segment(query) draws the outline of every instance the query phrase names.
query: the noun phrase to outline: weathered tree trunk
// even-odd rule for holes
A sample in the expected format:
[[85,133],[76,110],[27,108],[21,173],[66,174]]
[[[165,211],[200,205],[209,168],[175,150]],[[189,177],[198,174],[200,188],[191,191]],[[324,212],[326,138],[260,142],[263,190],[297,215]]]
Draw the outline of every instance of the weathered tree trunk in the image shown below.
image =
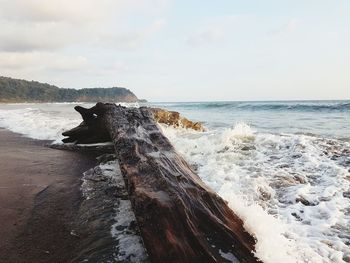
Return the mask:
[[[99,110],[95,107],[93,108],[94,110],[84,108],[80,106],[76,106],[75,109],[77,111],[82,115],[83,121],[80,125],[70,130],[63,133],[63,135],[69,137],[62,140],[65,143],[86,144],[106,142],[111,140],[110,136],[104,123],[102,118],[97,118],[100,112],[93,112]],[[180,113],[173,111],[168,111],[163,109],[157,108],[146,108],[152,112],[155,122],[166,124],[175,127],[181,127],[195,130],[200,131],[204,131],[203,123],[195,122],[191,121],[181,116]],[[70,148],[74,148],[74,146],[69,146]]]
[[[127,185],[128,191],[144,242],[152,262],[238,262],[258,262],[253,253],[255,243],[253,237],[244,230],[242,222],[227,205],[224,200],[205,185],[186,162],[175,150],[171,144],[158,127],[149,108],[127,108],[110,104],[99,103],[91,109],[78,109],[90,131],[103,129],[103,134],[107,132],[114,144],[117,158]],[[94,134],[87,133],[90,141]],[[79,138],[79,133],[74,133],[75,138]],[[86,135],[86,129],[82,132]]]

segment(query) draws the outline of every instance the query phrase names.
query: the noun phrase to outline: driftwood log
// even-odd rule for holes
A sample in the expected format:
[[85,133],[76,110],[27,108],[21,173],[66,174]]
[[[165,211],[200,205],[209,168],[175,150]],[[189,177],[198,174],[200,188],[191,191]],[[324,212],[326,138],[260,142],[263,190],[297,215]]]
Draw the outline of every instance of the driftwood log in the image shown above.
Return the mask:
[[[104,142],[111,141],[110,135],[104,123],[103,122],[102,118],[97,118],[99,115],[98,109],[94,107],[94,110],[84,108],[80,106],[76,106],[75,109],[77,111],[82,115],[83,121],[79,126],[63,133],[63,135],[69,137],[62,140],[65,143],[87,144],[96,143],[100,143]],[[168,111],[163,109],[157,108],[147,108],[152,112],[155,122],[166,124],[175,127],[181,127],[198,131],[204,131],[204,126],[199,122],[195,122],[191,121],[186,118],[181,116],[180,113],[173,111]],[[69,146],[72,148],[73,146]]]
[[154,111],[148,108],[127,108],[110,104],[97,103],[93,108],[87,109],[80,107],[75,108],[82,115],[84,122],[78,127],[63,134],[70,137],[63,141],[78,141],[88,143],[95,143],[107,139],[112,140],[115,150],[128,190],[129,195],[138,224],[151,262],[258,262],[257,258],[253,254],[255,242],[253,237],[245,231],[242,220],[227,206],[226,202],[204,184],[182,157],[175,150],[169,141],[161,132],[154,118]]

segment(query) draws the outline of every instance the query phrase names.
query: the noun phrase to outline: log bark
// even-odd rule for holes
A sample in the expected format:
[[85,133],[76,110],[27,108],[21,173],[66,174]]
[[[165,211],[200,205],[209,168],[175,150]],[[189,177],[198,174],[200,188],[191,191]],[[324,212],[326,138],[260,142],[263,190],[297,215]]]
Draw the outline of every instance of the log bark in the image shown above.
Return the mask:
[[[97,103],[92,109],[84,109],[78,108],[85,122],[90,128],[88,135],[90,142],[93,135],[89,133],[94,130],[102,129],[114,143],[116,155],[124,177],[137,221],[151,262],[258,262],[253,252],[255,243],[254,238],[245,231],[242,220],[227,206],[226,202],[203,183],[199,177],[176,151],[169,141],[161,132],[153,116],[152,110],[144,107],[138,108],[127,108],[110,104]],[[75,133],[75,138],[80,136]]]
[[[64,143],[85,144],[106,142],[111,141],[110,136],[101,118],[98,118],[99,114],[90,110],[91,109],[86,109],[80,106],[76,106],[75,109],[77,111],[82,115],[83,121],[80,125],[70,130],[63,133],[63,135],[69,137],[62,140]],[[180,113],[173,111],[168,111],[163,109],[157,108],[148,108],[152,113],[155,121],[171,126],[176,127],[180,127],[188,129],[192,129],[198,131],[204,131],[205,129],[202,123],[198,122],[194,122],[180,115]],[[98,109],[94,108],[95,111]]]

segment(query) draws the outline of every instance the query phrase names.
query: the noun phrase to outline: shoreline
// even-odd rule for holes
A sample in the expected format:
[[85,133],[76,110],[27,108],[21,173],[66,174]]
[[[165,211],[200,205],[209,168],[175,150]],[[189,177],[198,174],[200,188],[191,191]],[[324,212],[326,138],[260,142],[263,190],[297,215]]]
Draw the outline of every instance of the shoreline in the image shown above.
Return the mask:
[[0,226],[0,258],[5,259],[7,263],[16,262],[66,262],[74,255],[79,245],[79,240],[71,232],[75,225],[80,204],[82,200],[81,187],[81,179],[84,172],[95,166],[96,162],[95,154],[90,153],[72,152],[53,149],[44,146],[48,141],[35,140],[26,138],[4,129],[0,129],[0,143],[1,147],[0,156]]

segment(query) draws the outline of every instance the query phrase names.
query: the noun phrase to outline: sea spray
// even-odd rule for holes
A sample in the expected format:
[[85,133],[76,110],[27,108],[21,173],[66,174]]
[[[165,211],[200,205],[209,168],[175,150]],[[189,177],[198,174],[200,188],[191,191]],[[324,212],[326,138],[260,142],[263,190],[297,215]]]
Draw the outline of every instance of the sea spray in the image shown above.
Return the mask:
[[[232,209],[243,219],[246,228],[257,239],[256,254],[265,262],[306,262],[350,262],[350,233],[349,229],[350,215],[350,170],[350,115],[349,102],[279,102],[285,106],[270,107],[269,103],[250,102],[238,103],[219,103],[204,103],[180,103],[157,104],[157,106],[179,111],[188,118],[205,122],[208,131],[202,133],[162,126],[164,133],[188,162],[194,164],[201,179],[227,201]],[[81,122],[81,118],[71,104],[19,104],[14,105],[0,105],[0,126],[32,138],[58,140],[62,131],[74,127]],[[83,104],[88,108],[94,104]]]
[[39,109],[31,108],[24,108],[26,109],[6,110],[0,110],[0,126],[8,129],[12,131],[26,136],[34,139],[47,140],[59,140],[64,137],[60,134],[67,129],[67,127],[73,127],[77,126],[81,122],[78,118],[70,117],[65,118],[60,116],[56,116],[53,112],[49,113]]
[[[16,133],[22,134],[27,137],[42,140],[54,140],[57,144],[63,139],[62,132],[77,126],[82,122],[81,117],[74,109],[74,106],[78,104],[87,107],[91,107],[95,105],[91,103],[72,103],[54,103],[36,104],[30,103],[12,104],[0,105],[0,127],[8,129]],[[127,107],[139,107],[139,103],[118,103],[119,105]]]
[[[337,163],[332,156],[327,156],[324,152],[325,145],[319,145],[320,139],[316,137],[288,134],[262,134],[255,132],[247,125],[243,123],[238,123],[231,128],[212,130],[205,133],[197,133],[192,131],[162,126],[163,131],[179,151],[198,168],[197,172],[202,179],[220,195],[229,202],[230,207],[242,218],[248,231],[254,235],[257,241],[256,250],[257,256],[265,262],[334,262],[345,262],[349,255],[350,251],[348,244],[350,234],[347,225],[349,221],[349,200],[343,195],[350,188],[346,163]],[[333,140],[328,143],[337,148],[346,147],[343,142]]]

